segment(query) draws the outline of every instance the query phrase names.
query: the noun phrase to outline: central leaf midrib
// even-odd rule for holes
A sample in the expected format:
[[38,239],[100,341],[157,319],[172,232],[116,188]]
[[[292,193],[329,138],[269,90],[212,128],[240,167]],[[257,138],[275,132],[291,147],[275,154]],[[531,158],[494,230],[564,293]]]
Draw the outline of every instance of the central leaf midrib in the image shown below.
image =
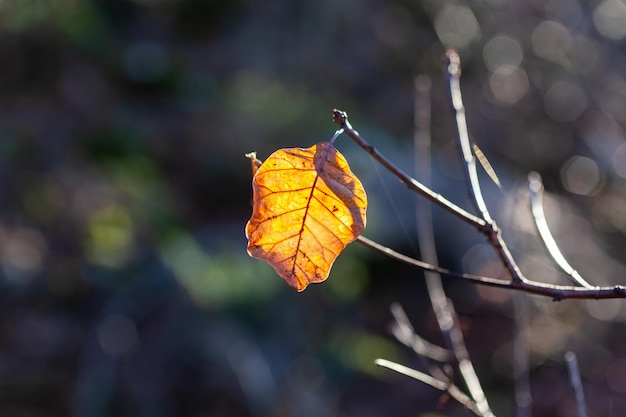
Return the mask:
[[[297,263],[298,255],[300,251],[300,247],[305,227],[305,223],[308,215],[309,210],[317,182],[319,178],[324,171],[324,165],[326,161],[326,157],[328,153],[332,148],[330,145],[328,148],[324,150],[324,154],[322,156],[322,164],[320,164],[319,170],[315,169],[317,173],[314,179],[307,201],[304,214],[302,218],[302,223],[299,231],[297,244],[296,245],[292,268],[292,275],[295,275],[295,271]],[[313,156],[313,163],[315,167],[315,156]]]

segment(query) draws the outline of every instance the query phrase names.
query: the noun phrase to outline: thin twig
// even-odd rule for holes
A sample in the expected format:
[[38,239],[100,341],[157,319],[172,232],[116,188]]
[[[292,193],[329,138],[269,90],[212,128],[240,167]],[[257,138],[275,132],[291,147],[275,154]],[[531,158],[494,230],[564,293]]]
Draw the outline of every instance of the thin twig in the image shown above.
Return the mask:
[[510,284],[506,281],[498,279],[487,277],[466,273],[461,273],[453,271],[424,262],[398,252],[361,235],[357,238],[357,242],[384,255],[396,260],[418,268],[422,270],[434,272],[448,277],[467,280],[476,283],[503,288],[511,288]]
[[437,379],[427,374],[391,361],[383,359],[376,359],[374,364],[381,366],[417,380],[441,391],[447,392],[450,396],[469,410],[473,412],[478,416],[482,416],[475,403],[456,386],[448,382]]
[[458,54],[455,50],[449,49],[446,54],[448,63],[446,74],[448,78],[448,83],[450,98],[455,114],[457,128],[459,141],[458,142],[460,152],[465,163],[464,168],[468,191],[472,200],[481,216],[488,223],[493,221],[482,195],[476,167],[476,160],[473,153],[469,136],[460,86],[460,76],[461,72],[460,59]]
[[486,226],[486,222],[451,202],[441,195],[433,191],[405,173],[377,150],[376,148],[363,139],[359,133],[352,127],[348,120],[346,112],[334,108],[333,113],[333,121],[343,128],[345,133],[349,136],[362,148],[382,165],[392,173],[410,189],[420,194],[432,202],[440,206],[479,230],[483,232]]
[[[416,78],[415,87],[414,122],[415,126],[414,141],[414,157],[415,175],[420,178],[426,187],[431,187],[431,137],[430,126],[431,118],[430,79],[423,76]],[[416,226],[421,259],[432,265],[438,264],[432,216],[430,205],[419,198],[416,205]],[[448,309],[448,300],[443,288],[440,273],[425,271],[425,278],[429,296],[440,330],[445,337],[450,341],[449,332],[453,325],[453,321]]]
[[[429,77],[421,76],[416,79],[415,86],[414,122],[415,126],[414,141],[414,158],[415,174],[423,183],[427,187],[431,188],[431,135],[430,128],[431,110],[430,95],[431,83]],[[430,205],[419,199],[416,205],[416,217],[417,233],[420,252],[420,257],[425,261],[434,265],[438,264],[432,216]],[[448,332],[452,321],[446,311],[447,300],[439,274],[426,272],[425,276],[428,292],[440,329],[444,334]]]
[[427,341],[418,335],[415,331],[402,307],[395,302],[391,307],[391,311],[395,321],[392,331],[397,340],[406,346],[412,349],[419,355],[439,362],[446,362],[452,359],[452,353],[448,350]]
[[470,195],[477,209],[486,223],[485,233],[496,251],[513,282],[520,283],[524,281],[523,276],[501,235],[496,223],[492,218],[486,205],[483,197],[477,173],[475,159],[471,147],[460,86],[460,77],[461,71],[459,54],[451,48],[446,55],[448,62],[446,74],[447,74],[449,92],[453,108],[455,112],[460,151],[464,160],[465,175]]
[[541,176],[535,172],[531,172],[528,176],[531,201],[531,207],[536,227],[543,242],[550,255],[557,265],[566,273],[573,283],[578,284],[587,288],[593,288],[568,262],[563,255],[551,233],[545,217],[543,206],[543,186]]
[[411,368],[404,366],[394,362],[379,358],[374,361],[376,365],[384,367],[395,371],[402,374],[410,377],[426,384],[432,387],[442,391],[446,391],[449,387],[449,383],[444,381],[439,380],[429,375]]
[[[335,109],[333,113],[333,119],[353,140],[412,190],[419,193],[461,219],[477,228],[481,233],[485,234],[497,253],[503,265],[511,278],[509,282],[475,275],[457,273],[405,256],[366,238],[359,238],[360,242],[393,258],[428,271],[437,272],[447,276],[461,278],[486,285],[522,291],[551,297],[556,301],[571,298],[594,299],[619,298],[626,298],[626,287],[619,285],[608,287],[576,287],[548,284],[541,282],[528,280],[521,272],[501,235],[500,230],[486,208],[479,187],[474,187],[475,169],[468,168],[469,172],[470,183],[479,209],[484,219],[475,216],[454,204],[402,171],[367,142],[359,134],[349,123],[345,112]],[[467,130],[458,81],[460,74],[456,52],[450,51],[447,57],[455,64],[448,65],[451,97],[455,103],[460,140],[467,140]],[[473,155],[465,159],[471,163]],[[470,148],[465,145],[461,148]]]
[[488,223],[484,220],[470,213],[451,202],[441,195],[431,190],[415,179],[405,173],[383,155],[373,146],[363,139],[361,135],[349,124],[347,113],[337,109],[333,109],[333,121],[343,128],[345,133],[349,136],[363,149],[392,173],[410,189],[416,192],[445,209],[467,223],[477,228],[479,231],[487,236],[489,241],[496,250],[503,264],[511,276],[515,285],[521,286],[525,279],[522,275],[507,247],[501,237],[500,230],[496,227],[495,223]]
[[[460,373],[482,417],[494,417],[470,358],[452,301],[447,298],[444,291],[440,275],[432,272],[425,272],[427,288],[439,326],[457,360]],[[415,175],[420,177],[426,186],[430,187],[431,170],[430,95],[430,79],[423,76],[416,78],[415,87],[415,117]],[[418,239],[422,259],[432,264],[438,264],[432,217],[430,205],[419,199],[416,209]]]
[[[427,369],[431,377],[449,386],[453,386],[452,376],[432,361],[441,362],[446,362],[454,358],[452,352],[423,340],[414,330],[405,312],[399,304],[395,303],[390,308],[395,320],[395,324],[393,333],[400,342],[413,349],[417,353],[420,360]],[[459,390],[455,386],[452,390]],[[416,371],[419,375],[422,372]],[[466,400],[462,402],[466,405]],[[409,369],[404,366],[403,369]],[[475,403],[474,406],[478,410]],[[473,401],[468,398],[468,401]]]
[[453,320],[453,326],[450,332],[451,343],[458,361],[459,370],[468,389],[483,417],[496,417],[491,410],[471,360],[465,343],[456,312],[452,307],[450,301],[448,301],[449,305],[448,308]]
[[567,365],[569,375],[571,384],[574,389],[578,412],[579,417],[587,417],[586,404],[583,390],[582,383],[577,360],[576,356],[574,352],[569,351],[565,354],[565,358]]
[[402,254],[363,236],[358,236],[357,241],[367,247],[391,258],[423,270],[436,272],[447,277],[461,279],[475,283],[510,290],[516,290],[538,295],[550,297],[555,301],[559,301],[567,299],[599,299],[626,298],[626,287],[619,285],[607,287],[595,287],[591,289],[577,287],[549,284],[533,281],[525,281],[519,284],[488,277],[472,274],[455,272],[445,268],[438,267]]
[[513,343],[513,367],[515,382],[514,387],[515,391],[516,417],[530,417],[532,414],[532,399],[530,383],[529,366],[529,348],[528,344],[529,332],[528,319],[529,314],[528,297],[522,293],[515,293],[513,299],[514,311],[515,331]]

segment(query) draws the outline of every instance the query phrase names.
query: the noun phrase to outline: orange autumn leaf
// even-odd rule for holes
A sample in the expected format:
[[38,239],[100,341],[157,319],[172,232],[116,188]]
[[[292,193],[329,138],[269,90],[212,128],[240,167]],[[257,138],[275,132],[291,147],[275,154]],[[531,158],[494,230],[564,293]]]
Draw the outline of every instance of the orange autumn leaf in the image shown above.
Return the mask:
[[306,149],[298,148],[282,149],[275,152],[257,168],[253,178],[253,213],[245,228],[248,241],[248,252],[251,256],[267,261],[287,283],[298,291],[304,290],[309,284],[324,281],[328,276],[333,262],[346,245],[356,239],[365,227],[367,200],[365,192],[359,180],[351,171],[346,160],[331,143],[323,142]]

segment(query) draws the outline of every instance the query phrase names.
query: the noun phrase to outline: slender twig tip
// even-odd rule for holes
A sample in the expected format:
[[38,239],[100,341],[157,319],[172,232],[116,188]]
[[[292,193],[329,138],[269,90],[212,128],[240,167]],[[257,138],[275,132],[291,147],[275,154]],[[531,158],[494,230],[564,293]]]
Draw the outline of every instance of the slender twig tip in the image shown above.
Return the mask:
[[568,372],[570,378],[570,382],[574,390],[578,411],[578,417],[587,417],[587,410],[583,388],[580,371],[578,365],[578,363],[575,352],[570,351],[565,354],[565,359],[567,364]]
[[458,52],[454,49],[451,48],[446,51],[446,55],[448,66],[448,73],[453,76],[459,77],[461,73],[460,58]]
[[528,174],[528,178],[530,190],[535,193],[540,193],[543,189],[542,179],[539,173],[538,173],[534,171]]
[[342,127],[345,126],[348,116],[346,112],[335,108],[334,110],[333,108],[333,121],[337,124]]

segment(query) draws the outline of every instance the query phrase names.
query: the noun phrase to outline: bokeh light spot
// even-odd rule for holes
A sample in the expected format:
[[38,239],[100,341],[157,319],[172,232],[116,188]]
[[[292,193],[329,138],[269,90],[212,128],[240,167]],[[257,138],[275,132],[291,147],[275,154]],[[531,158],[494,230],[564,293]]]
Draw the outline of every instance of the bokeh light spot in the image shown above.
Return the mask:
[[86,240],[88,256],[91,262],[98,265],[113,268],[117,268],[123,266],[130,257],[134,238],[134,227],[133,222],[129,214],[123,207],[112,205],[98,210],[90,216]]
[[512,66],[507,64],[497,68],[494,73],[489,76],[489,86],[494,97],[500,102],[506,104],[515,104],[525,96],[529,88],[529,82],[525,71],[521,68]]
[[487,68],[491,71],[496,72],[501,67],[505,65],[515,68],[519,66],[523,59],[523,53],[521,45],[515,40],[506,36],[495,36],[486,43],[483,49],[483,59]]
[[573,43],[571,35],[568,29],[560,23],[553,21],[544,21],[537,26],[531,35],[531,39],[533,50],[537,56],[552,62],[563,64],[566,60],[566,53],[571,50]]
[[47,244],[45,238],[38,231],[28,228],[19,228],[11,230],[0,230],[0,257],[3,271],[7,279],[13,283],[17,284],[28,280],[41,271],[47,249]]
[[626,143],[621,143],[623,144],[619,145],[613,154],[612,159],[613,165],[616,173],[621,177],[626,178]]
[[619,40],[626,37],[626,4],[621,0],[605,0],[596,6],[593,12],[593,22],[598,32],[602,35],[610,39]]
[[600,229],[611,232],[618,231],[626,232],[626,200],[622,197],[607,195],[599,199],[594,205],[592,209],[592,219],[594,226]]
[[548,315],[539,315],[534,317],[530,325],[529,334],[529,344],[532,353],[542,358],[549,356],[555,352],[558,352],[565,344],[567,337],[567,332],[571,329],[562,322]]
[[448,6],[443,9],[436,18],[435,23],[435,29],[439,37],[444,45],[460,49],[465,48],[480,37],[480,28],[476,19],[472,11],[466,7],[456,5],[454,6]]
[[[477,292],[481,299],[487,302],[495,304],[502,304],[510,302],[513,295],[513,292],[504,289],[483,285],[479,285],[475,287]],[[495,278],[501,278],[505,281],[507,278],[506,273],[501,264],[497,262],[491,262],[484,267],[479,273],[479,275]]]
[[561,180],[565,188],[572,193],[580,195],[590,195],[597,189],[601,181],[600,171],[598,165],[592,159],[580,156],[574,156],[565,163],[561,170]]
[[601,303],[598,302],[598,300],[585,300],[585,305],[586,309],[590,315],[599,320],[606,321],[611,321],[617,319],[620,315],[623,309],[623,300],[615,299],[608,299],[610,300],[605,300]]

